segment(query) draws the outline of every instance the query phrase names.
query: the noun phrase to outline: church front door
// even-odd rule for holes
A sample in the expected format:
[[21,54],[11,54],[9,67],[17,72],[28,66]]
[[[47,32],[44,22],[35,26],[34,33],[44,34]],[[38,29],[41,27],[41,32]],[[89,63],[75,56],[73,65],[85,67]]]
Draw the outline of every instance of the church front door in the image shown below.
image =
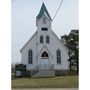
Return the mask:
[[40,64],[44,65],[48,65],[49,63],[49,59],[42,59],[44,58],[40,59]]
[[49,70],[49,65],[50,67],[49,63],[49,59],[40,59],[39,62],[39,70]]
[[41,56],[41,59],[39,61],[39,68],[42,69],[47,70],[49,66],[49,57],[48,53],[44,51]]

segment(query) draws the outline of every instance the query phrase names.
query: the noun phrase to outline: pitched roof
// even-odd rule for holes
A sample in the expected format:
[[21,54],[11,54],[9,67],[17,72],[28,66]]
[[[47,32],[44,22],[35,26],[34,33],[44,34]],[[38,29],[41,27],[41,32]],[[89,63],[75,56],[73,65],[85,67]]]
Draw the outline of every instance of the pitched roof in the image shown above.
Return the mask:
[[63,46],[66,51],[67,53],[68,51],[68,49],[67,48],[61,40],[62,39],[57,38],[59,37],[55,34],[56,33],[52,31],[52,33],[57,39],[58,40],[59,40],[59,43]]
[[32,36],[26,43],[20,50],[20,53],[22,53],[22,51],[25,47],[30,41],[37,33],[39,31],[36,31]]
[[51,20],[52,20],[50,16],[46,7],[44,3],[43,3],[40,11],[37,17],[37,19],[40,19],[44,14]]

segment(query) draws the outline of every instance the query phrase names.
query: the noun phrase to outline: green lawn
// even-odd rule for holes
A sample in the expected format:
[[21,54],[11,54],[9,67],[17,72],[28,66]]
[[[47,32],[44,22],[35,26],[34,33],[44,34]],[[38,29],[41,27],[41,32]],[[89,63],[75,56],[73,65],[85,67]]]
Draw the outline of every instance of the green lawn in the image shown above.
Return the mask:
[[78,76],[55,76],[57,77],[47,78],[23,78],[13,79],[12,82],[12,88],[78,88]]

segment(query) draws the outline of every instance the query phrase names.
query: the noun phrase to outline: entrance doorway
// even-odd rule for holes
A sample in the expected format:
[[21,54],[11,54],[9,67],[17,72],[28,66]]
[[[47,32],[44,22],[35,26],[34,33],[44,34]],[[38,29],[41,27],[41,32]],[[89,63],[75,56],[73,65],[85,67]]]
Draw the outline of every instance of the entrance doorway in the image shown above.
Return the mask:
[[41,55],[41,57],[39,61],[39,69],[42,70],[48,70],[49,66],[49,56],[47,52],[45,50]]
[[44,51],[41,56],[41,62],[40,60],[41,64],[48,65],[49,63],[49,56],[47,52],[45,51]]

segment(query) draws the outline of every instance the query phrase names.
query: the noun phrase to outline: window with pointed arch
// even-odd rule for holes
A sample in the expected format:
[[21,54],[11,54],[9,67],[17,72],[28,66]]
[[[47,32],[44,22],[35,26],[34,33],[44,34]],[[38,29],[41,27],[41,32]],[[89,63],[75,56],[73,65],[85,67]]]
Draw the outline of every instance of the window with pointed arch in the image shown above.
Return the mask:
[[40,39],[40,43],[43,43],[43,36],[41,34]]
[[44,16],[43,20],[43,24],[46,24],[46,18]]
[[33,60],[33,53],[31,49],[28,51],[28,64],[32,64]]
[[57,53],[57,64],[61,64],[61,51],[58,49],[56,53]]
[[46,37],[46,43],[50,43],[50,40],[48,39],[50,39],[48,35]]

